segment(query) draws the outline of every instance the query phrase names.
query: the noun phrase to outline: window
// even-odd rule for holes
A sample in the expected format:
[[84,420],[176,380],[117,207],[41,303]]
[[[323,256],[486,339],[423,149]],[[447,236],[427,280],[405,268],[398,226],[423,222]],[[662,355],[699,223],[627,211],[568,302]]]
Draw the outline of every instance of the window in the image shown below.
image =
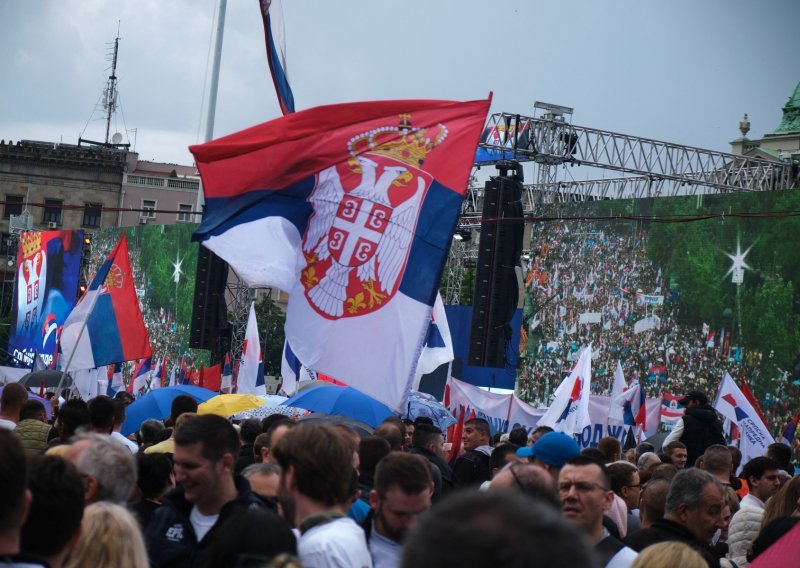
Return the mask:
[[100,227],[101,223],[102,209],[102,204],[98,203],[86,203],[84,207],[83,219],[82,226],[87,227]]
[[43,213],[43,223],[50,224],[50,223],[61,224],[63,200],[45,199],[45,207]]
[[11,215],[19,215],[22,213],[24,200],[24,196],[14,195],[6,195],[5,198],[4,219],[9,219]]
[[17,251],[14,245],[15,239],[12,240],[12,236],[8,233],[0,233],[0,255],[10,255],[16,256]]
[[155,219],[156,217],[155,209],[157,208],[157,204],[156,200],[142,200],[141,205],[142,210],[140,214],[140,218],[151,219]]
[[177,215],[177,222],[192,222],[192,205],[188,204],[178,204],[179,212]]

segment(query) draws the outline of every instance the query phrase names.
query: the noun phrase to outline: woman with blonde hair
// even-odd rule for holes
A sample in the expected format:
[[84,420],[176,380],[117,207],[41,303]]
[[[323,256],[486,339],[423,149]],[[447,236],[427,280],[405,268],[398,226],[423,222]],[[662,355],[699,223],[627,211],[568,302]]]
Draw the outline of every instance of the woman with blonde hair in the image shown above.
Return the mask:
[[642,550],[631,566],[631,568],[707,568],[708,564],[704,559],[702,555],[688,545],[677,541],[668,541],[649,546]]
[[789,481],[772,497],[767,501],[763,518],[761,524],[761,530],[771,521],[778,517],[795,516],[800,516],[800,476],[795,476]]
[[107,567],[124,568],[148,568],[149,564],[143,539],[137,521],[124,507],[107,502],[97,502],[85,508],[82,526],[82,532],[77,545],[68,558],[64,568],[103,568]]

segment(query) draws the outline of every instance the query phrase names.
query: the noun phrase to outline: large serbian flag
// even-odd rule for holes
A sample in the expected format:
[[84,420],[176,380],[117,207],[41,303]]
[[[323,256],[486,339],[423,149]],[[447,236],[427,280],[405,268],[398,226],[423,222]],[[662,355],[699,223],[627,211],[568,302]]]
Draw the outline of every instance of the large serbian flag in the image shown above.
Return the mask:
[[124,233],[106,260],[99,268],[88,289],[67,318],[61,336],[62,357],[67,370],[89,369],[104,365],[150,357],[152,352],[135,291],[129,257],[126,237]]
[[340,104],[306,110],[192,148],[205,186],[207,215],[193,237],[225,260],[245,282],[254,287],[276,287],[290,293],[285,334],[298,359],[307,367],[334,377],[399,410],[407,394],[425,338],[436,293],[467,185],[474,153],[491,99],[464,103],[444,101],[392,101]]

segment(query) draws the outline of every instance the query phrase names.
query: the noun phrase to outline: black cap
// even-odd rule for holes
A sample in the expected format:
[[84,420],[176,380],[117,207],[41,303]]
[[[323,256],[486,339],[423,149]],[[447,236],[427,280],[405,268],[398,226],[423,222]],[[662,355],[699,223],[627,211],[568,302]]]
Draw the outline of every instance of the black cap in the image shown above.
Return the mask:
[[708,404],[708,398],[703,392],[699,391],[690,391],[681,399],[677,402],[682,406],[687,406],[688,402],[694,400],[699,401],[702,406]]

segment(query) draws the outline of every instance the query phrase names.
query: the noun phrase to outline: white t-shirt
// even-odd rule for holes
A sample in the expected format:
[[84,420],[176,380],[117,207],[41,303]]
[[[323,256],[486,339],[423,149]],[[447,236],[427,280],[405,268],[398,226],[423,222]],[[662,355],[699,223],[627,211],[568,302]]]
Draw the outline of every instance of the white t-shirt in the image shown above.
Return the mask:
[[196,506],[193,506],[190,513],[190,520],[198,542],[200,542],[208,532],[217,522],[219,514],[211,515],[202,515],[199,511]]
[[15,429],[17,424],[14,422],[10,420],[0,418],[0,428],[8,429],[9,430],[13,430]]
[[111,439],[120,443],[128,447],[132,454],[136,454],[139,448],[136,443],[128,439],[119,432],[112,432],[110,435]]
[[313,527],[303,534],[298,543],[298,556],[304,568],[372,568],[372,560],[367,545],[364,532],[353,520],[347,517],[342,517],[327,523]]

